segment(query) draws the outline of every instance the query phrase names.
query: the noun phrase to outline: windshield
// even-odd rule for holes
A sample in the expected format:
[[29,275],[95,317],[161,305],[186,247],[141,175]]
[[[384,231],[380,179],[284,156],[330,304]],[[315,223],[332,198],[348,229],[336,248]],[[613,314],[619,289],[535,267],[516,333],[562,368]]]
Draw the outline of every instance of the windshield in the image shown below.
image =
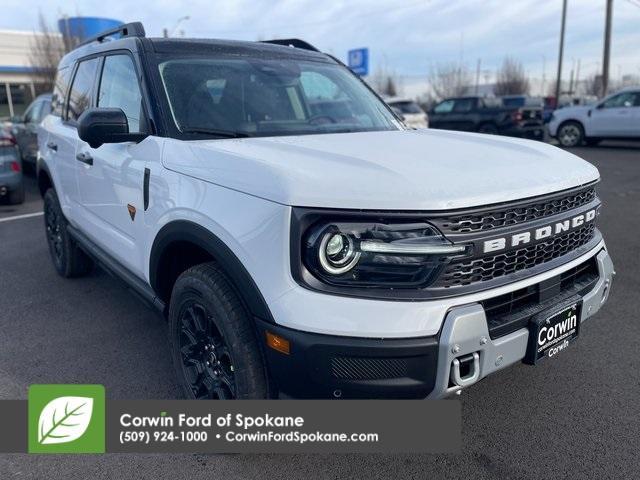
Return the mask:
[[387,107],[346,69],[337,64],[294,59],[269,59],[236,56],[238,57],[171,59],[159,62],[159,70],[176,126],[181,132],[221,137],[267,136],[393,130],[401,128]]

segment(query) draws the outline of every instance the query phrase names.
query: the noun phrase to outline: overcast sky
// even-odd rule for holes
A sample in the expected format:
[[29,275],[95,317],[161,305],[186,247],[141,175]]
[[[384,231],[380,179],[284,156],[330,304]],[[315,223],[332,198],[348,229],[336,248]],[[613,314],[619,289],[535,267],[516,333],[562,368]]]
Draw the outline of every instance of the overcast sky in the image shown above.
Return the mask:
[[[0,28],[28,30],[37,29],[38,9],[53,24],[61,14],[110,17],[126,21],[142,20],[149,36],[160,36],[163,28],[173,29],[181,16],[189,15],[190,19],[182,22],[177,30],[184,30],[186,36],[244,39],[300,37],[344,60],[350,47],[369,47],[373,69],[384,67],[401,75],[422,76],[436,63],[462,60],[474,71],[479,58],[483,69],[496,69],[506,54],[521,59],[531,76],[541,77],[544,63],[547,80],[555,77],[562,0],[556,0],[309,0],[200,0],[184,2],[173,0],[156,0],[149,3],[126,0],[3,0]],[[599,70],[602,56],[605,0],[569,0],[565,57],[565,72],[569,71],[573,62],[581,61],[581,77]],[[620,74],[640,74],[640,0],[614,0],[611,72],[614,77]]]

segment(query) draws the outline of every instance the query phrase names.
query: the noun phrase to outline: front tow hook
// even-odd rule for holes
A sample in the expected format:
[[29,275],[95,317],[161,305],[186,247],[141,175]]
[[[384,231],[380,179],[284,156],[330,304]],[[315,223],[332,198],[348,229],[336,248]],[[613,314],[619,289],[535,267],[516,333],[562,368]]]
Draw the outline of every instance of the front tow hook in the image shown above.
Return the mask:
[[472,354],[453,359],[450,374],[450,381],[455,385],[461,387],[465,387],[474,383],[479,379],[480,374],[479,353],[477,352],[472,353]]

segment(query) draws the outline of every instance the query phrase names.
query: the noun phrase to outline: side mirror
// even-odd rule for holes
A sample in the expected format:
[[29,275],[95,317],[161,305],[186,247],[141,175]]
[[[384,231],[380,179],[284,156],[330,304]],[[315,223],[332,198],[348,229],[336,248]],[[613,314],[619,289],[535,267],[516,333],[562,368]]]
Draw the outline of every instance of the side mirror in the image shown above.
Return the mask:
[[77,129],[80,139],[88,143],[91,148],[97,148],[106,143],[139,142],[146,138],[147,134],[133,133],[129,133],[128,121],[126,116],[122,109],[116,108],[91,108],[86,110],[79,116]]

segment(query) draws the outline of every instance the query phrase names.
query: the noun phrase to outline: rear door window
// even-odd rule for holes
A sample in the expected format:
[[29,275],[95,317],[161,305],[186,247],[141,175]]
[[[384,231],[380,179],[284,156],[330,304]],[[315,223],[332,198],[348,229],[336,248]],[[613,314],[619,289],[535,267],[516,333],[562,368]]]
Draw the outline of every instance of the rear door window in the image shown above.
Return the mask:
[[455,105],[453,109],[454,112],[459,113],[465,113],[469,112],[473,109],[475,104],[475,100],[473,99],[460,99],[456,100]]
[[91,106],[92,100],[93,85],[95,81],[96,72],[99,60],[98,58],[94,58],[80,62],[76,71],[71,88],[68,108],[67,113],[67,120],[76,121],[83,112]]

